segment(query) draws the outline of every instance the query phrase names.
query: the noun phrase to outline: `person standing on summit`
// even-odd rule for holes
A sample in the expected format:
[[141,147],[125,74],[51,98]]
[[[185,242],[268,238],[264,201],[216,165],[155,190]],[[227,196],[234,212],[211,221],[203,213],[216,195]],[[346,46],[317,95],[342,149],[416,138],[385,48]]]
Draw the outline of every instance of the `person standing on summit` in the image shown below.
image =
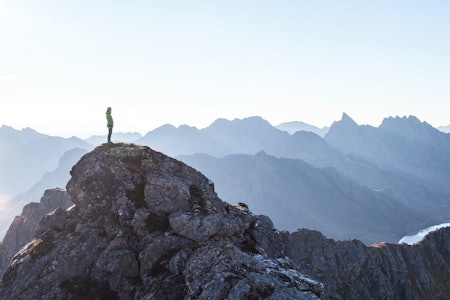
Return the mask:
[[106,113],[107,124],[108,130],[108,143],[111,143],[111,139],[112,131],[114,124],[113,119],[111,113],[111,107],[108,107]]

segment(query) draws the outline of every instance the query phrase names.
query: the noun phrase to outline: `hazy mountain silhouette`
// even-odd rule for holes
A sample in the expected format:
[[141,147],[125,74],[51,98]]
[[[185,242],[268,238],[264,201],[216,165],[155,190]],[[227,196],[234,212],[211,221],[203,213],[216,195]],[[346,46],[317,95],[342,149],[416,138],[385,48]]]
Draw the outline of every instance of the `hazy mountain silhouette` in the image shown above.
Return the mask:
[[90,145],[78,138],[74,137],[68,139],[41,134],[30,128],[25,128],[20,131],[8,126],[2,126],[0,129],[0,194],[14,195],[24,191],[37,182],[44,173],[56,168],[60,157],[67,151],[74,148],[92,149]]
[[327,143],[347,154],[364,159],[381,168],[397,173],[404,173],[413,178],[417,178],[430,184],[439,186],[447,190],[450,182],[450,136],[441,132],[425,122],[420,122],[415,116],[405,117],[386,118],[378,128],[370,126],[359,126],[348,116],[344,114],[341,120],[333,123],[329,131],[325,136]]
[[51,172],[47,172],[30,188],[26,191],[10,199],[5,205],[0,218],[0,239],[3,237],[9,225],[16,215],[19,215],[23,207],[30,202],[37,202],[42,196],[47,189],[60,188],[64,189],[67,182],[70,178],[70,171],[72,166],[88,151],[84,149],[76,148],[68,151],[59,159],[58,167]]
[[[221,157],[231,154],[254,154],[263,150],[268,154],[277,157],[300,159],[316,167],[332,167],[351,180],[375,190],[383,190],[390,193],[397,199],[403,203],[407,202],[414,206],[427,210],[429,215],[433,215],[434,211],[439,211],[448,200],[448,196],[443,188],[436,188],[416,177],[405,174],[388,166],[376,164],[365,156],[360,156],[351,152],[346,153],[345,149],[337,149],[329,145],[326,140],[311,132],[299,131],[292,135],[275,128],[262,118],[258,117],[252,117],[241,120],[237,119],[231,121],[223,119],[218,119],[208,127],[200,130],[194,127],[182,126],[176,128],[170,125],[163,126],[149,133],[138,142],[173,156],[187,154],[203,153],[217,157]],[[372,131],[376,129],[369,126],[360,126],[344,113],[343,120],[333,123],[334,129],[342,127],[340,131],[346,133],[350,139],[360,140],[362,144],[370,146],[373,142],[369,136],[365,139],[359,132]],[[333,131],[328,137],[333,136]]]
[[177,128],[170,124],[166,124],[150,132],[149,132],[140,139],[136,141],[139,144],[143,144],[151,147],[169,155],[204,153],[208,153],[219,156],[224,155],[228,153],[220,143],[216,143],[215,139],[211,139],[200,130],[195,127],[184,125],[182,125]]
[[298,131],[307,131],[312,132],[322,137],[328,132],[329,127],[325,127],[321,128],[315,126],[299,121],[293,121],[289,122],[285,122],[278,125],[274,126],[276,128],[287,132],[292,135],[293,134]]
[[[242,120],[236,119],[232,121],[219,119],[208,127],[200,130],[192,127],[180,128],[165,126],[149,146],[172,155],[203,153],[217,157],[233,154],[254,154],[263,150],[269,155],[286,158],[300,159],[315,167],[332,167],[344,178],[374,191],[381,191],[383,196],[393,200],[392,205],[403,208],[408,206],[426,219],[419,216],[414,217],[408,227],[398,227],[405,229],[400,235],[431,225],[444,222],[450,218],[448,188],[442,185],[450,180],[444,166],[439,166],[440,162],[446,163],[448,157],[441,149],[446,149],[446,136],[427,124],[423,124],[415,118],[391,118],[395,123],[402,120],[413,124],[411,129],[408,125],[398,127],[390,123],[390,119],[385,120],[380,128],[359,125],[344,113],[342,120],[334,123],[325,139],[311,132],[299,131],[291,135],[275,128],[262,118],[258,117],[247,118]],[[420,176],[411,170],[407,171],[407,166],[421,165]],[[436,184],[433,177],[434,171],[440,168],[441,171],[435,173],[440,183]],[[408,147],[400,147],[405,141],[409,142]],[[425,176],[430,177],[434,180],[424,180]],[[414,135],[415,127],[420,134]],[[421,155],[414,154],[419,148]],[[262,181],[254,179],[250,176],[248,180]],[[396,213],[402,215],[401,208]],[[366,217],[361,215],[359,222]],[[327,233],[325,228],[319,229]],[[411,146],[417,150],[411,151]],[[242,191],[247,188],[244,184]],[[424,141],[419,142],[422,136]],[[143,139],[139,142],[148,142]],[[425,166],[430,162],[430,166]]]
[[[118,141],[122,142],[131,143],[135,142],[143,136],[139,133],[135,132],[122,133],[124,132],[114,132],[112,136],[112,141],[114,142]],[[104,135],[95,135],[83,140],[92,145],[99,145],[105,143],[107,140],[107,136],[106,134]]]
[[386,118],[378,128],[366,125],[359,125],[344,113],[341,120],[333,123],[329,131],[324,138],[326,142],[346,155],[351,160],[342,160],[329,163],[334,167],[349,178],[374,190],[383,190],[391,195],[399,202],[421,211],[428,216],[431,225],[446,221],[450,218],[448,186],[450,175],[448,171],[449,165],[449,156],[442,151],[448,148],[449,137],[425,123],[421,123],[416,117],[402,118]]
[[426,218],[420,212],[416,212],[394,200],[389,193],[376,192],[360,185],[346,178],[332,168],[315,168],[301,160],[277,158],[261,152],[255,155],[230,155],[223,158],[216,158],[202,154],[187,156],[178,156],[181,160],[199,170],[214,181],[217,192],[224,200],[232,203],[243,202],[249,205],[255,214],[265,214],[271,217],[276,227],[280,229],[294,230],[301,227],[319,230],[326,235],[338,239],[346,239],[357,238],[367,243],[386,241],[396,242],[415,224],[425,223]]
[[199,129],[184,125],[177,128],[171,125],[165,125],[150,132],[136,142],[142,144],[146,145],[163,152],[172,155],[203,153],[218,157],[236,153],[245,154],[254,154],[262,150],[272,155],[283,157],[290,157],[294,156],[317,161],[316,157],[321,155],[328,156],[340,156],[338,152],[330,147],[317,135],[310,132],[297,132],[291,135],[286,132],[273,127],[270,123],[260,117],[250,117],[243,119],[235,119],[231,121],[223,119],[218,119],[209,126],[203,129]]
[[227,154],[237,153],[254,154],[262,150],[269,151],[276,149],[276,145],[284,145],[289,136],[286,132],[281,131],[275,128],[268,122],[260,117],[251,117],[243,119],[235,119],[231,121],[223,119],[219,119],[201,131],[210,138],[214,139],[222,144],[224,149],[231,149]]

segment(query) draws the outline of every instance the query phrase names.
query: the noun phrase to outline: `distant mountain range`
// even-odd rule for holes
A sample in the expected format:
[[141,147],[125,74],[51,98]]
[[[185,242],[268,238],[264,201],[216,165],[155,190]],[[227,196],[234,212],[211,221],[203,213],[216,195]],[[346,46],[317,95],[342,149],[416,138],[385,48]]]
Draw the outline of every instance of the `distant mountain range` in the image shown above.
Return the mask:
[[427,218],[419,212],[412,209],[396,201],[390,193],[374,191],[347,178],[332,168],[315,168],[302,160],[296,159],[276,158],[261,152],[254,155],[230,155],[223,158],[216,158],[203,154],[187,156],[178,156],[177,158],[201,171],[209,178],[215,182],[217,192],[224,200],[231,203],[244,202],[257,214],[268,213],[278,228],[292,231],[298,228],[313,228],[320,231],[327,236],[339,239],[346,239],[357,238],[369,244],[381,241],[396,241],[413,226],[421,223],[425,223]]
[[19,131],[7,126],[1,126],[0,131],[0,194],[12,195],[20,193],[26,190],[39,180],[44,173],[55,169],[61,156],[67,151],[74,148],[92,149],[91,145],[80,139],[74,137],[68,139],[41,134],[30,128],[26,128]]
[[60,188],[65,189],[67,183],[70,178],[70,170],[75,163],[85,154],[87,153],[87,150],[78,148],[74,148],[65,152],[59,160],[58,165],[53,171],[44,173],[41,178],[26,191],[15,196],[6,203],[0,218],[0,239],[5,233],[9,225],[13,220],[15,216],[19,215],[25,205],[31,202],[35,202],[42,197],[42,196],[47,189]]
[[289,122],[285,122],[275,126],[275,128],[285,131],[292,135],[298,131],[307,131],[312,132],[322,137],[328,132],[329,128],[329,127],[318,128],[318,127],[299,121],[293,121]]
[[450,178],[450,136],[441,132],[425,122],[420,122],[416,117],[386,118],[378,128],[369,126],[359,126],[348,116],[344,114],[342,120],[333,124],[325,137],[325,142],[344,153],[363,159],[381,168],[400,173],[407,174],[413,178],[417,178],[430,184],[439,186],[445,189],[449,188]]
[[[436,129],[412,116],[404,117],[386,118],[379,127],[359,125],[344,113],[342,119],[333,123],[331,127],[318,132],[316,127],[300,122],[291,122],[274,126],[260,117],[229,120],[219,119],[204,129],[184,125],[177,127],[167,124],[149,132],[143,136],[137,133],[113,133],[113,139],[145,145],[171,156],[175,156],[203,172],[214,181],[220,197],[227,201],[248,203],[255,212],[271,216],[277,228],[293,229],[303,227],[320,230],[330,237],[345,239],[356,237],[367,243],[378,241],[396,241],[404,235],[424,227],[447,222],[450,218],[450,135]],[[37,186],[56,187],[51,175],[42,177],[44,173],[56,170],[58,159],[67,151],[74,148],[84,149],[72,157],[77,157],[106,140],[106,136],[95,136],[83,141],[76,138],[66,139],[42,135],[31,129],[17,130],[4,126],[0,130],[0,141],[7,141],[0,150],[1,176],[0,194],[10,194],[30,190],[17,199],[16,204],[39,200],[40,189],[30,188],[42,178]],[[73,162],[57,171],[67,176]],[[57,175],[52,177],[67,178]]]
[[[449,158],[449,136],[414,117],[388,118],[378,127],[357,125],[348,115],[344,114],[341,120],[334,123],[323,138],[311,132],[299,131],[291,135],[272,126],[260,117],[254,117],[232,121],[220,119],[201,131],[195,127],[181,126],[177,128],[167,125],[150,132],[137,142],[174,156],[183,155],[181,159],[193,165],[216,181],[218,185],[227,185],[227,190],[235,192],[224,197],[229,201],[235,197],[244,202],[249,201],[263,213],[270,215],[278,227],[292,228],[295,222],[283,215],[274,216],[275,211],[261,194],[269,195],[267,190],[258,194],[262,202],[255,206],[257,190],[253,186],[267,186],[273,173],[260,171],[248,175],[235,164],[238,170],[245,174],[248,185],[243,184],[237,188],[229,188],[226,178],[242,178],[225,166],[233,160],[227,157],[227,163],[217,163],[212,160],[196,161],[185,156],[201,153],[217,158],[239,153],[253,155],[261,151],[276,158],[288,158],[301,160],[316,168],[331,168],[335,170],[335,177],[342,181],[349,180],[357,185],[348,190],[350,194],[359,188],[364,187],[373,192],[378,191],[396,207],[396,217],[387,222],[387,216],[372,207],[373,220],[379,221],[369,226],[373,229],[353,226],[368,216],[353,214],[359,220],[343,218],[347,224],[340,227],[329,218],[319,218],[323,224],[314,226],[336,238],[356,236],[366,242],[376,240],[396,241],[406,233],[431,225],[446,222],[450,217],[449,194],[448,185],[450,181]],[[276,169],[277,175],[286,178],[290,171],[286,165]],[[405,226],[398,226],[398,232],[392,228],[400,216],[408,216],[409,221],[403,220]],[[313,185],[303,185],[302,193],[318,193]],[[324,196],[322,206],[330,205],[330,196]],[[289,201],[286,199],[285,207],[296,207],[291,197]],[[283,196],[285,188],[281,188],[273,192]],[[304,224],[313,227],[313,222],[303,218]],[[332,187],[326,194],[336,193],[336,187]],[[309,211],[310,216],[321,215],[316,211]],[[384,230],[384,234],[375,234],[376,230]],[[378,202],[381,208],[385,207],[385,202]],[[366,231],[371,232],[364,236],[359,235]],[[345,209],[351,215],[348,205]],[[197,160],[203,156],[194,156]],[[328,225],[332,230],[325,230]]]
[[[119,141],[122,142],[134,142],[139,139],[143,137],[142,136],[141,134],[136,132],[128,133],[118,132],[113,134],[112,139],[113,142]],[[94,135],[84,140],[86,142],[92,145],[99,145],[105,143],[107,140],[107,135]]]

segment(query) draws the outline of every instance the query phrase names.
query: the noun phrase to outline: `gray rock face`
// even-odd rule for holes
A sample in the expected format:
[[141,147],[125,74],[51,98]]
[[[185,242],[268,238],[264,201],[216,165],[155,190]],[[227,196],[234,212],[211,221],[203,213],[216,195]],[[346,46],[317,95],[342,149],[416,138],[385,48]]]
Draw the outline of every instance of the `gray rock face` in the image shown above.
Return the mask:
[[243,210],[223,202],[216,195],[213,184],[204,176],[185,164],[145,147],[123,144],[104,144],[86,155],[73,167],[67,189],[75,206],[65,209],[58,209],[43,219],[36,231],[35,239],[22,248],[15,256],[3,276],[0,288],[0,299],[226,299],[316,299],[321,292],[322,285],[299,272],[298,266],[288,258],[269,258],[265,253],[282,254],[282,248],[267,247],[267,253],[262,246],[269,246],[271,241],[281,241],[282,235],[278,234],[265,238],[264,233],[274,232],[271,221],[266,217],[250,215]]
[[[336,241],[325,238],[320,232],[303,229],[292,232],[274,230],[272,221],[268,217],[252,215],[245,203],[233,206],[220,200],[215,193],[213,184],[199,172],[184,164],[146,147],[122,144],[101,145],[86,155],[73,167],[67,188],[74,205],[67,209],[60,208],[43,218],[35,232],[35,238],[17,253],[4,273],[0,285],[0,299],[316,299],[320,296],[324,299],[450,299],[450,228],[444,228],[430,234],[420,243],[413,245],[376,244],[368,247],[358,240]],[[30,206],[24,213],[38,208]]]
[[304,229],[291,233],[287,240],[285,254],[299,264],[305,273],[323,282],[325,287],[322,297],[326,299],[450,299],[450,236],[450,228],[443,228],[426,236],[422,242],[413,245],[380,243],[367,247],[358,240],[344,241],[336,241],[326,238],[318,232]]
[[0,274],[2,274],[4,270],[8,265],[11,259],[17,251],[30,241],[33,240],[36,229],[40,220],[47,214],[58,208],[67,208],[73,204],[70,199],[70,197],[66,191],[61,189],[53,189],[49,190],[46,190],[39,203],[30,203],[25,206],[20,216],[16,216],[9,228],[3,240],[0,244]]

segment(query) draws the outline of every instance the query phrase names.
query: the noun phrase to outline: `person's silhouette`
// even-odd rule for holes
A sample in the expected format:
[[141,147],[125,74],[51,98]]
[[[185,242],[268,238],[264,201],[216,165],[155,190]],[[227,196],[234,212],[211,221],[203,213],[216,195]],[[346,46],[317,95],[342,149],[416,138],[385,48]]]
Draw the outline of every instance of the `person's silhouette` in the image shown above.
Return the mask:
[[111,113],[111,107],[108,107],[106,113],[107,124],[108,130],[108,138],[107,142],[110,143],[111,143],[111,140],[112,132],[114,124],[113,119]]

